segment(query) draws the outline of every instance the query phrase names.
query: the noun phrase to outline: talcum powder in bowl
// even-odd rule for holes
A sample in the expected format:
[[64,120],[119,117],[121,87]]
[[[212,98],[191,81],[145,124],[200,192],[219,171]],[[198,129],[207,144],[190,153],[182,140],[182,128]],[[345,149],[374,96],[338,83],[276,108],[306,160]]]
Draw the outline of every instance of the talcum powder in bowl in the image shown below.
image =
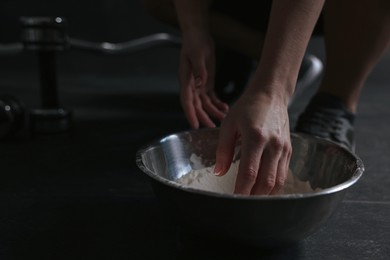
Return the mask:
[[356,183],[363,173],[364,169],[363,163],[359,157],[346,149],[332,142],[301,134],[292,134],[291,138],[293,150],[289,168],[289,174],[284,189],[279,194],[270,196],[260,195],[238,195],[232,193],[239,158],[236,158],[228,174],[223,177],[214,176],[210,172],[215,163],[215,154],[218,138],[219,128],[212,129],[201,129],[171,134],[145,145],[138,150],[136,157],[137,165],[150,179],[154,192],[166,214],[183,229],[206,236],[255,245],[283,245],[299,241],[316,232],[332,215],[339,205],[348,189]]

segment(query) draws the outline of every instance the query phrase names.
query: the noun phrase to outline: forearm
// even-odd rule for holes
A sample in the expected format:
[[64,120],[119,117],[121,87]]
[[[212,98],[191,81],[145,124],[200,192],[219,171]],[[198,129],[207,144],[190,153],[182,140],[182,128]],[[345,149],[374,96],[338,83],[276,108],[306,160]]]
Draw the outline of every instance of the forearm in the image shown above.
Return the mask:
[[321,12],[325,0],[274,0],[273,3],[267,32],[260,61],[252,82],[247,89],[258,91],[259,89],[264,93],[283,98],[287,103],[294,90],[298,73],[302,59],[306,49],[316,22]]
[[212,0],[174,0],[175,7],[180,28],[183,34],[209,30],[208,25],[209,6]]

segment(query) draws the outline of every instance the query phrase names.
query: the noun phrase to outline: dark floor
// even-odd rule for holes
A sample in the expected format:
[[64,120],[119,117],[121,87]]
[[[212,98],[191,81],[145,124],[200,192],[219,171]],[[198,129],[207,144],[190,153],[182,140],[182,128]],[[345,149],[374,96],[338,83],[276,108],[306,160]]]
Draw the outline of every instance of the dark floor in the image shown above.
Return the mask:
[[[159,48],[122,57],[110,57],[70,51],[59,56],[59,80],[61,104],[74,111],[74,129],[69,135],[39,136],[32,138],[24,132],[9,140],[0,143],[1,178],[0,183],[0,259],[220,259],[229,257],[239,259],[390,259],[390,162],[388,158],[390,150],[390,107],[388,103],[390,96],[390,77],[388,71],[390,64],[390,54],[386,55],[369,78],[361,100],[356,125],[357,153],[364,161],[366,168],[365,174],[355,186],[349,191],[337,212],[322,229],[296,246],[275,251],[234,247],[220,249],[221,245],[205,245],[192,238],[183,237],[177,227],[162,217],[148,180],[135,165],[135,152],[144,144],[159,137],[189,128],[179,106],[176,77],[178,51],[174,49]],[[2,57],[0,61],[0,94],[10,94],[23,101],[28,109],[39,106],[38,78],[36,74],[36,63],[34,54],[25,53],[17,56]],[[290,111],[292,124],[316,86],[314,86],[295,102]],[[309,48],[321,58],[323,54],[321,40],[315,40]]]

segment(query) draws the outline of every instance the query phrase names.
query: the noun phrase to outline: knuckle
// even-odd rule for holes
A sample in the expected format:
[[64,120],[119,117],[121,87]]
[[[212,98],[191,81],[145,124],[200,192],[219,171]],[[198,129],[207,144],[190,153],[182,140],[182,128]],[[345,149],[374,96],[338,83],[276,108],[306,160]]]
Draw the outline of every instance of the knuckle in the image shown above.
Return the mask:
[[279,152],[284,150],[285,146],[285,143],[278,137],[275,136],[271,138],[270,141],[269,141],[273,148],[275,150]]
[[284,186],[286,179],[285,177],[278,177],[275,182],[274,188],[275,190],[279,190],[284,187]]
[[274,188],[275,184],[275,178],[271,177],[267,177],[269,178],[265,178],[261,181],[260,185],[262,189],[266,191],[270,191]]
[[266,140],[266,134],[264,130],[259,128],[254,128],[256,127],[249,129],[252,140],[256,143],[260,144],[264,144]]
[[285,149],[289,151],[293,150],[292,149],[292,146],[291,141],[286,141],[284,145]]
[[283,151],[287,156],[288,160],[291,156],[292,154],[292,147],[290,143],[288,143],[284,146]]
[[252,168],[248,168],[244,173],[243,175],[243,179],[248,182],[253,183],[255,183],[257,178],[258,173],[256,172],[258,171]]
[[286,152],[287,156],[287,160],[290,160],[292,154],[292,150],[291,145],[287,150]]

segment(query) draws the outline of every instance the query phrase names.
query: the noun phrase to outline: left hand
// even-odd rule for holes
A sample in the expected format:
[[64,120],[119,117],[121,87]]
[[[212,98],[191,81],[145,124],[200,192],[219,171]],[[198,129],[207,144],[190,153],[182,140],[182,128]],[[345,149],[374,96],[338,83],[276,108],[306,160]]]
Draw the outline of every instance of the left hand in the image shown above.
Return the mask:
[[209,33],[200,31],[200,32],[183,35],[183,44],[180,56],[179,74],[180,88],[180,98],[183,109],[188,121],[192,128],[197,128],[201,125],[208,127],[216,127],[211,118],[222,120],[225,116],[228,110],[228,105],[220,100],[216,95],[214,91],[214,75],[215,63],[214,44]]

